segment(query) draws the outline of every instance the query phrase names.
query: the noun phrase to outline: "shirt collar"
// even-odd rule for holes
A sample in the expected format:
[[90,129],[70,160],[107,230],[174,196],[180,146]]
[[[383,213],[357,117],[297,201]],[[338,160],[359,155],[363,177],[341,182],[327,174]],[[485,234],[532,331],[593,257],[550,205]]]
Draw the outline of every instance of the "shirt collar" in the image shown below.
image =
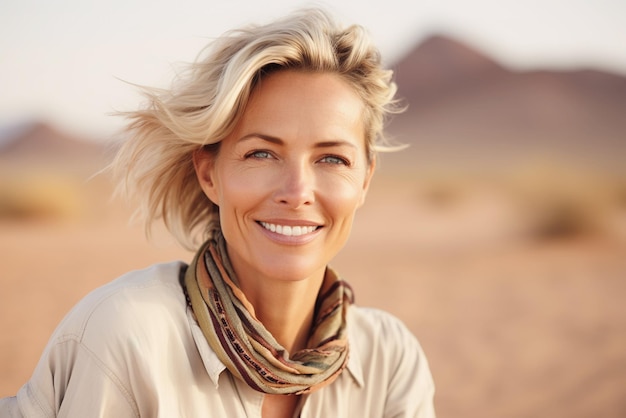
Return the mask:
[[359,387],[364,387],[364,382],[363,375],[362,364],[357,346],[358,336],[353,326],[349,326],[355,322],[351,319],[352,313],[352,309],[348,309],[347,327],[348,331],[349,355],[348,362],[346,367],[349,372]]
[[217,389],[220,374],[227,368],[220,360],[215,352],[211,349],[194,317],[192,310],[188,306],[187,311],[188,320],[190,325],[192,336],[201,358],[211,380]]

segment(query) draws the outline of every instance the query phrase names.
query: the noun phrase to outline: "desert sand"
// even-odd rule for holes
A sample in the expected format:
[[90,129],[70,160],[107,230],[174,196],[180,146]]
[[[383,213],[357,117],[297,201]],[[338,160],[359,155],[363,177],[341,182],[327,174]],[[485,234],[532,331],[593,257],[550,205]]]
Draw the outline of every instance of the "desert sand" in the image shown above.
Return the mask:
[[[623,210],[612,217],[604,233],[589,233],[546,239],[533,239],[525,234],[515,205],[489,188],[467,190],[454,196],[426,194],[419,182],[382,176],[375,180],[364,208],[359,210],[351,239],[333,264],[355,289],[357,304],[382,308],[400,317],[419,339],[427,355],[436,384],[436,407],[439,417],[626,417],[626,274],[626,245]],[[82,208],[70,216],[0,221],[0,396],[14,395],[29,377],[52,331],[69,309],[88,292],[127,271],[157,262],[191,258],[191,254],[178,247],[163,230],[156,230],[151,241],[146,239],[141,225],[128,223],[129,211],[118,202],[106,203],[111,191],[96,181],[81,186]]]

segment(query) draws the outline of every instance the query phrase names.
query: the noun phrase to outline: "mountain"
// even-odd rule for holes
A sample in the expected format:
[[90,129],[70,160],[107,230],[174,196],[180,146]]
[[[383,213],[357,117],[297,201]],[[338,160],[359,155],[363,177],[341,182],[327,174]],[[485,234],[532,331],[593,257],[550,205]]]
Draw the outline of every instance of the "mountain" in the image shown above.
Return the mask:
[[72,164],[82,164],[105,158],[105,149],[103,145],[93,140],[84,139],[62,131],[50,123],[33,120],[29,120],[0,128],[0,159],[6,162],[20,163],[27,162],[63,165]]
[[416,165],[423,166],[453,165],[457,168],[467,166],[497,168],[539,160],[559,161],[584,167],[626,171],[626,77],[591,69],[564,71],[537,70],[521,72],[509,70],[479,51],[456,40],[438,35],[429,38],[419,44],[393,66],[398,86],[398,96],[408,104],[408,109],[391,120],[388,131],[393,139],[410,145],[409,149],[387,158],[392,166]]
[[458,90],[489,77],[495,78],[507,72],[502,66],[478,51],[456,40],[439,35],[435,35],[428,38],[417,46],[395,66],[395,79],[400,88],[403,97],[410,97],[412,103],[434,100],[438,97]]

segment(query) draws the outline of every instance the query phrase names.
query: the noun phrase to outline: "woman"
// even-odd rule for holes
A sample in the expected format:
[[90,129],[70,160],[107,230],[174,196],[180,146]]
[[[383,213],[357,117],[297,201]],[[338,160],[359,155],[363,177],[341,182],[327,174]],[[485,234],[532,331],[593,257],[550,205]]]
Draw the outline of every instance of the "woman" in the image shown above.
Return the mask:
[[141,196],[147,223],[161,218],[182,244],[197,251],[193,262],[162,264],[128,274],[91,293],[72,310],[55,331],[30,381],[14,397],[1,400],[2,416],[125,417],[331,417],[433,417],[433,385],[428,366],[418,342],[398,320],[383,312],[354,306],[351,288],[327,265],[347,240],[356,210],[363,203],[376,165],[375,151],[382,149],[382,119],[393,109],[395,88],[390,72],[382,69],[379,56],[359,26],[339,28],[323,10],[304,10],[273,23],[232,32],[213,43],[210,48],[169,91],[148,91],[148,106],[129,115],[131,136],[121,149],[113,165],[123,190],[131,196]]

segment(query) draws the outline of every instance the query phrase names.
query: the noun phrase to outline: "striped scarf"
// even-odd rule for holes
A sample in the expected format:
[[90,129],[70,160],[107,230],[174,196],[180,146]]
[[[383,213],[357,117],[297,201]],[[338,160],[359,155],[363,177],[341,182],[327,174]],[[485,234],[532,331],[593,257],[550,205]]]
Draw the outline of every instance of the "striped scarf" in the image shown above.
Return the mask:
[[246,383],[255,390],[270,394],[302,394],[312,392],[333,382],[346,366],[348,355],[348,345],[346,329],[346,318],[348,309],[353,300],[352,290],[346,282],[342,281],[332,269],[327,268],[324,280],[317,299],[314,322],[307,347],[291,355],[281,346],[254,315],[254,310],[235,282],[235,275],[229,262],[223,237],[220,233],[213,241],[209,241],[202,246],[187,270],[184,280],[188,298],[194,314],[206,339],[219,358],[232,374]]

